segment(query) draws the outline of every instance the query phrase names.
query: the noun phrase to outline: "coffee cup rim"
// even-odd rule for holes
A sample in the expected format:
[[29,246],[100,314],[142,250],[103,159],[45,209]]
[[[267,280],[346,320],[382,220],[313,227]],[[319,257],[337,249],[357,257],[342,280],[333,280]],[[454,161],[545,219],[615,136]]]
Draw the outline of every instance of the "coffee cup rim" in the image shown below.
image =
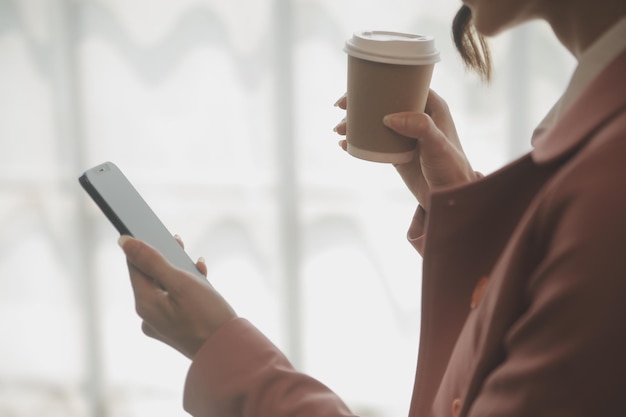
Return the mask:
[[392,64],[409,65],[422,65],[433,64],[440,61],[440,56],[439,52],[435,47],[433,36],[389,31],[364,30],[355,32],[352,37],[345,42],[344,50],[348,55],[353,57],[376,62]]

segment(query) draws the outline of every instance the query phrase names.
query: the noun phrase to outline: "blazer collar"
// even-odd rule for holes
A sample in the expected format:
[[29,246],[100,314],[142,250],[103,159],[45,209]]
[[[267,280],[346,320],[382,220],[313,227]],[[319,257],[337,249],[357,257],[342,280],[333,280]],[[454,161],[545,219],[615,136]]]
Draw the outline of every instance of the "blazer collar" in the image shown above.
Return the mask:
[[531,155],[536,164],[545,164],[565,156],[583,144],[590,134],[605,121],[626,107],[626,51],[620,54],[594,81],[582,92],[578,98],[554,125],[539,133],[533,138]]

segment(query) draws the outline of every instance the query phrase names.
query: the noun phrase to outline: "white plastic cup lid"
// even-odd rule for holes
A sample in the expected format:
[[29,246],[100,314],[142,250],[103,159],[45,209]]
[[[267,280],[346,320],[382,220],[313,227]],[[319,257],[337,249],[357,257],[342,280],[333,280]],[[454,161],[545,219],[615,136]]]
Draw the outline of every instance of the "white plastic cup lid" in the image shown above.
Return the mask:
[[344,51],[349,55],[358,58],[371,61],[391,64],[410,65],[422,65],[433,64],[440,61],[439,51],[435,48],[434,37],[427,35],[422,35],[382,31],[360,31],[354,33],[351,39],[347,40],[345,44]]

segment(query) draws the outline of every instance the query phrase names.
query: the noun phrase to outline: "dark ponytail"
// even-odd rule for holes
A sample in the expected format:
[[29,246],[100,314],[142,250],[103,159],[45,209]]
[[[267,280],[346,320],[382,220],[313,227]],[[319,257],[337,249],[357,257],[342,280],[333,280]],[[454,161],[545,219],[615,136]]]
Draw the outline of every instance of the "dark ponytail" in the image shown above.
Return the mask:
[[476,72],[485,82],[491,80],[492,70],[491,57],[489,48],[484,37],[477,32],[473,24],[471,10],[465,4],[457,13],[453,21],[452,29],[453,39],[456,47],[467,68]]

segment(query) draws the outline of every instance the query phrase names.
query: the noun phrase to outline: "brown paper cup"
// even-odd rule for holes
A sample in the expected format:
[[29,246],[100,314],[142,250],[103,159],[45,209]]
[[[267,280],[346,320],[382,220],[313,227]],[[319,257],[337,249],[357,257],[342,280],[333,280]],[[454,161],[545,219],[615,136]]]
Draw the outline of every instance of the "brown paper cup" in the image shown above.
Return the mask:
[[358,32],[348,41],[345,49],[348,54],[347,123],[346,137],[348,144],[347,152],[358,158],[371,161],[387,163],[407,163],[415,156],[416,140],[399,135],[383,125],[382,119],[387,114],[406,111],[423,112],[435,63],[439,60],[439,54],[434,48],[433,38],[416,35],[399,34],[394,32]]

